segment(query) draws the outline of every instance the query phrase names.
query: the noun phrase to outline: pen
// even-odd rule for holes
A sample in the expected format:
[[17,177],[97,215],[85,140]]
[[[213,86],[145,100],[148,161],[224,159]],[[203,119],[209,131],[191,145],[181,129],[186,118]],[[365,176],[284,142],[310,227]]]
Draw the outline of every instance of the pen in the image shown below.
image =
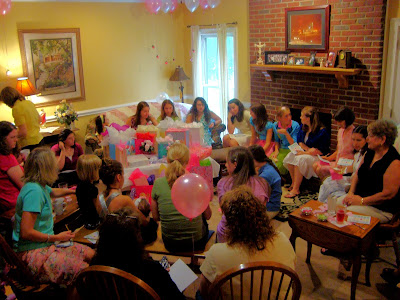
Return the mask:
[[366,229],[361,226],[355,223],[352,223],[352,225],[353,225],[360,228],[360,229],[364,230]]

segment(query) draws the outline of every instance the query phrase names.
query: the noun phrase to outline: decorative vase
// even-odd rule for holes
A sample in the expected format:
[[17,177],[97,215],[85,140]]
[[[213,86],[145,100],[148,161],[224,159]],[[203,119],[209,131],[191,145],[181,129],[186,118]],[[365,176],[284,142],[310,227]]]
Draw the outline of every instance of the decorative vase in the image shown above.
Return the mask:
[[70,129],[73,130],[75,130],[76,129],[75,125],[75,121],[73,121],[70,125]]
[[65,126],[66,129],[71,129],[71,123],[67,123],[66,121]]

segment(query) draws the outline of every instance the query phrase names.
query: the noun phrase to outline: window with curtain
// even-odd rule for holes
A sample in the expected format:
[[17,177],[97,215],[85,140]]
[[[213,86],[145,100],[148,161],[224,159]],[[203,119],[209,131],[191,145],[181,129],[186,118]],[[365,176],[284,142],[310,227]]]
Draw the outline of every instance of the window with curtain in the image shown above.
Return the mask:
[[194,85],[194,97],[203,97],[207,102],[210,109],[222,118],[224,124],[226,123],[227,113],[227,104],[230,99],[237,97],[237,48],[236,27],[227,27],[224,23],[214,28],[201,29],[197,26],[192,26],[192,45],[193,53],[192,57]]

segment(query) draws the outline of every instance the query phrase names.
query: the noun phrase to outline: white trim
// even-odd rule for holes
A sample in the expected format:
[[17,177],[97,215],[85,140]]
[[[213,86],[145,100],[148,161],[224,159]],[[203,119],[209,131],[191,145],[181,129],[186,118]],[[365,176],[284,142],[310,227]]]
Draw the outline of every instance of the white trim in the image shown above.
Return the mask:
[[125,3],[142,3],[146,1],[144,0],[12,0],[12,2],[82,2],[101,3]]
[[[98,108],[80,111],[76,112],[78,113],[78,118],[81,117],[89,116],[94,115],[98,115],[102,113],[123,107],[129,106],[131,105],[135,105],[140,101],[134,101],[136,102],[131,102],[117,105]],[[49,122],[56,122],[56,118],[53,114],[52,116],[46,117],[46,121]],[[170,99],[174,102],[180,102],[180,99],[181,100],[179,96],[170,97]],[[157,102],[157,100],[156,99],[152,99],[150,100],[145,100],[143,101],[150,102]]]

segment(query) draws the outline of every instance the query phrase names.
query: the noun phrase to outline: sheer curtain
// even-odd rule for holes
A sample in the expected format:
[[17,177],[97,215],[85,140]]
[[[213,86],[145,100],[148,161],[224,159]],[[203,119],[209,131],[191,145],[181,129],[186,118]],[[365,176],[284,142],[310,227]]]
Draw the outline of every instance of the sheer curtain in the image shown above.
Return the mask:
[[202,79],[201,44],[201,38],[199,26],[195,25],[196,26],[191,26],[191,33],[192,39],[191,44],[192,48],[191,49],[192,67],[193,89],[193,94],[194,98],[198,97],[203,95],[202,86],[203,79]]
[[220,91],[219,95],[220,111],[220,117],[225,125],[227,121],[227,110],[229,93],[228,70],[227,47],[226,48],[227,40],[227,28],[226,24],[218,24],[217,27],[218,51],[218,55],[219,79],[219,85]]

